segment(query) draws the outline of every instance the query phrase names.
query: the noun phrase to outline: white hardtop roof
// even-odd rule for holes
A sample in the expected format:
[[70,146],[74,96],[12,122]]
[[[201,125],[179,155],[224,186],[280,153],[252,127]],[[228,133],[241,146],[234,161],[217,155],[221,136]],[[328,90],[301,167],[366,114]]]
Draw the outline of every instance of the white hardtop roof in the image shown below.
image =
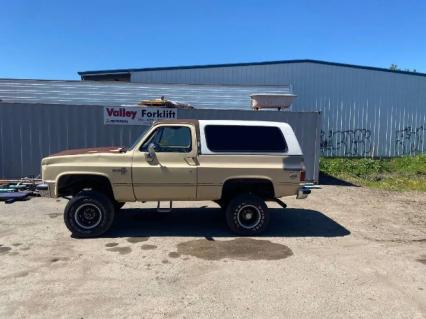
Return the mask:
[[297,139],[293,130],[289,124],[282,122],[260,121],[238,120],[199,120],[200,129],[201,147],[201,154],[218,154],[208,149],[206,140],[205,131],[205,127],[209,125],[218,125],[229,126],[233,125],[238,126],[253,126],[274,127],[278,127],[283,133],[287,143],[288,148],[287,152],[282,155],[290,155],[304,155],[303,154]]
[[291,128],[289,124],[284,122],[260,121],[242,120],[199,120],[200,126],[215,125],[227,125],[248,126],[271,126]]

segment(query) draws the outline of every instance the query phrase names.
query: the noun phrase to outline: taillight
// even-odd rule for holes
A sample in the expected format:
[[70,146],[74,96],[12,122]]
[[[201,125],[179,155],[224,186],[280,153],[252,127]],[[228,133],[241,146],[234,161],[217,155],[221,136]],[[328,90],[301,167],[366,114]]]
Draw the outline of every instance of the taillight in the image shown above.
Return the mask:
[[305,171],[303,170],[301,171],[300,172],[300,182],[304,182],[305,180]]

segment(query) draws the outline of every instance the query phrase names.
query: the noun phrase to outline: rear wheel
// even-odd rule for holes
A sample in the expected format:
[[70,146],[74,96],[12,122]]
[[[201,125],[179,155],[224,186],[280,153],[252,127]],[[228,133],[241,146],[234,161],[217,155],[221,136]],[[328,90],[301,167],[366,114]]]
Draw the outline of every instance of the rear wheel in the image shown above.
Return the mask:
[[228,205],[229,201],[221,199],[220,200],[216,200],[215,203],[220,206],[220,208],[224,211],[226,211],[226,209]]
[[268,209],[263,199],[253,194],[242,194],[232,199],[226,209],[226,218],[229,228],[234,232],[240,235],[258,235],[265,231],[269,223],[270,218]]
[[65,224],[74,236],[82,238],[96,237],[101,235],[107,231],[111,226],[114,219],[115,209],[112,201],[105,195],[99,192],[93,191],[85,191],[78,194],[70,200],[65,208],[64,215]]

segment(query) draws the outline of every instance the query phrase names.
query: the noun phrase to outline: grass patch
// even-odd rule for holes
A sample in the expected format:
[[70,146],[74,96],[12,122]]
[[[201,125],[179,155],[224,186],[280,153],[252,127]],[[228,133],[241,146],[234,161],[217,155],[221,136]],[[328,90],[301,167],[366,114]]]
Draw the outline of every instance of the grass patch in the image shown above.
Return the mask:
[[320,161],[320,171],[331,176],[351,183],[356,185],[389,190],[400,191],[408,191],[413,190],[426,192],[426,155],[417,155],[419,156],[390,158],[382,159],[360,158],[330,158],[322,157]]

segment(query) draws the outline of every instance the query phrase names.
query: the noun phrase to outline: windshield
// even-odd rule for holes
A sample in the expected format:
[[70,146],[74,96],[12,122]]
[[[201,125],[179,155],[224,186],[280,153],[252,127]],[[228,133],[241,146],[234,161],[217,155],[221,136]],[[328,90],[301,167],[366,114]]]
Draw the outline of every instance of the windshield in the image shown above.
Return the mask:
[[148,130],[148,127],[147,129],[143,131],[127,149],[127,150],[131,150],[135,148],[136,146],[141,140],[144,136]]

